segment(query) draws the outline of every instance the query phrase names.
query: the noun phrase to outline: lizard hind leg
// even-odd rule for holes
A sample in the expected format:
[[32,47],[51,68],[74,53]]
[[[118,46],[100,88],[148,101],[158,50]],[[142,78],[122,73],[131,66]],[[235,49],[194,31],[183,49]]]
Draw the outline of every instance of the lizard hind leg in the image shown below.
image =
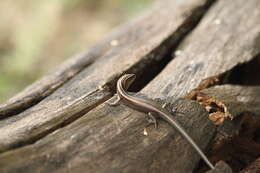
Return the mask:
[[115,97],[116,95],[116,99],[112,101],[108,101],[107,104],[111,106],[115,106],[119,105],[119,103],[121,99],[116,93]]
[[167,110],[173,115],[178,114],[178,113],[184,115],[184,113],[179,111],[178,111],[176,107],[172,107],[171,109],[166,107],[168,106],[167,103],[165,103],[162,105],[162,109],[163,108]]
[[153,113],[151,112],[149,112],[146,117],[148,121],[148,125],[153,124],[154,124],[155,128],[157,129],[158,126],[157,121]]

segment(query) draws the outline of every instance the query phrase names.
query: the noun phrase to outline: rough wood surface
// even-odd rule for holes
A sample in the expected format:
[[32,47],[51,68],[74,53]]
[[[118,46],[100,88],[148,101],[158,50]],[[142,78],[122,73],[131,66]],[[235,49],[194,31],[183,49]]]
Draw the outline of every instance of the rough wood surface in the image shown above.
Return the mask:
[[[69,171],[82,172],[86,171],[90,173],[93,172],[163,172],[189,172],[195,167],[199,160],[199,157],[190,145],[171,127],[161,120],[159,123],[159,129],[157,130],[152,126],[147,129],[149,136],[143,136],[143,128],[147,123],[143,115],[124,106],[112,107],[105,104],[104,103],[78,120],[64,128],[46,137],[34,144],[15,150],[4,153],[0,156],[0,168],[2,172],[36,172],[41,170],[44,172],[65,172]],[[200,106],[194,102],[187,100],[181,100],[174,104],[183,114],[174,117],[181,122],[194,139],[198,142],[201,147],[205,148],[214,132],[214,127],[207,117],[207,112]],[[24,155],[28,156],[25,159]]]
[[[241,130],[241,123],[244,119],[240,117],[238,117],[243,115],[243,113],[251,112],[254,115],[260,115],[260,91],[258,86],[250,86],[228,85],[221,85],[223,86],[218,86],[208,89],[203,90],[202,92],[215,99],[219,101],[224,105],[226,109],[223,113],[229,113],[232,117],[226,117],[224,122],[218,128],[222,135],[229,137],[236,135],[238,135],[240,130]],[[215,117],[222,120],[221,113],[218,115],[221,117]],[[226,115],[222,114],[224,116]]]
[[217,86],[207,89],[203,90],[202,92],[216,99],[221,101],[226,107],[228,112],[232,115],[233,119],[234,119],[239,115],[244,112],[251,112],[255,114],[260,114],[260,106],[259,108],[260,102],[260,98],[259,100],[260,95],[260,91],[259,86],[250,86],[230,85],[220,85],[222,86]]
[[33,142],[52,131],[82,115],[111,96],[110,85],[114,85],[117,78],[122,74],[126,72],[130,72],[140,74],[150,67],[154,64],[154,71],[156,65],[162,60],[188,31],[195,25],[199,18],[207,8],[211,1],[203,0],[173,1],[166,0],[158,4],[154,10],[140,18],[136,21],[129,24],[125,32],[120,33],[120,38],[116,37],[118,45],[106,51],[96,62],[89,66],[58,89],[51,95],[33,107],[19,114],[0,121],[0,151],[1,152]]
[[[102,104],[75,122],[67,126],[44,138],[35,144],[12,151],[7,152],[0,155],[0,167],[2,171],[11,172],[34,172],[41,171],[46,172],[50,171],[57,172],[64,172],[72,170],[78,172],[113,172],[117,171],[128,172],[148,172],[150,171],[161,172],[191,172],[199,160],[198,156],[188,143],[171,127],[161,120],[158,131],[151,127],[147,129],[149,136],[144,136],[142,130],[146,123],[144,116],[140,113],[132,110],[124,106],[112,107],[105,104]],[[192,101],[179,99],[173,106],[182,114],[178,114],[174,117],[181,122],[195,140],[204,148],[207,146],[214,133],[215,126],[208,120],[206,111],[200,106]],[[251,103],[255,104],[259,100],[260,94],[260,87],[246,87],[230,85],[208,88],[205,93],[212,94],[228,105],[228,110],[239,113],[247,111],[247,107],[240,108],[236,105],[244,103],[251,105]],[[259,111],[259,109],[254,110]]]
[[[218,127],[218,133],[214,140],[214,145],[212,146],[211,157],[210,157],[213,162],[216,162],[220,160],[225,160],[232,167],[234,172],[237,172],[243,168],[246,163],[249,163],[256,159],[260,152],[260,145],[257,138],[257,128],[259,128],[260,112],[260,86],[249,86],[227,85],[223,85],[221,86],[217,86],[200,91],[207,97],[213,98],[217,101],[224,105],[221,109],[215,108],[218,107],[213,101],[211,105],[215,111],[211,114],[219,115],[215,118],[220,119],[224,117],[225,113],[229,113],[233,117],[232,120],[228,117],[224,118],[225,120]],[[211,112],[213,110],[208,110]],[[219,110],[223,110],[219,112]]]
[[225,162],[221,161],[217,163],[214,170],[211,170],[206,173],[232,173],[232,170],[231,169]]
[[[191,172],[196,168],[200,158],[187,142],[171,127],[161,120],[158,131],[148,127],[148,136],[144,136],[142,130],[146,123],[142,114],[124,106],[112,107],[102,104],[93,109],[93,105],[99,104],[108,98],[111,93],[106,87],[102,90],[98,86],[112,86],[119,75],[125,72],[131,72],[140,73],[144,69],[149,67],[149,60],[159,61],[169,50],[175,41],[166,38],[173,35],[178,27],[182,25],[185,20],[176,25],[178,17],[174,17],[175,13],[183,15],[185,10],[196,9],[205,5],[205,1],[196,1],[169,1],[180,3],[188,3],[187,8],[173,7],[169,4],[163,7],[165,12],[154,15],[150,24],[156,21],[156,28],[150,28],[151,34],[144,32],[137,37],[131,34],[135,39],[116,50],[117,54],[111,57],[101,58],[37,105],[21,114],[0,122],[0,149],[4,151],[31,140],[68,119],[76,115],[84,109],[92,110],[86,114],[72,123],[39,140],[34,144],[23,147],[0,154],[0,168],[2,172],[50,172],[67,172],[71,171],[78,172],[96,172],[169,172],[184,173]],[[175,57],[158,76],[140,92],[154,99],[160,99],[173,104],[181,114],[174,116],[187,130],[204,151],[208,148],[211,140],[214,136],[216,128],[208,119],[206,110],[201,106],[193,101],[185,99],[179,99],[198,86],[203,79],[227,72],[237,65],[252,60],[260,51],[259,43],[260,27],[259,19],[260,15],[260,1],[252,0],[246,3],[242,0],[218,0],[188,37],[184,40],[175,53]],[[239,109],[230,105],[229,110],[232,114],[245,111],[243,106]],[[119,60],[123,65],[113,69],[113,74],[110,66]],[[245,92],[249,98],[257,96],[255,92]],[[174,24],[165,24],[159,19],[166,19]],[[251,87],[242,89],[251,91]],[[259,87],[257,87],[257,93],[259,93]],[[167,43],[165,48],[165,38]],[[55,111],[60,107],[60,111]]]
[[254,115],[260,115],[260,91],[258,86],[253,86],[231,85],[221,85],[198,91],[197,90],[196,96],[192,100],[196,100],[207,109],[208,112],[210,112],[209,117],[212,121],[219,125],[218,130],[221,131],[221,135],[225,135],[228,137],[230,137],[238,134],[241,129],[241,124],[244,119],[240,117],[245,113],[250,113]]

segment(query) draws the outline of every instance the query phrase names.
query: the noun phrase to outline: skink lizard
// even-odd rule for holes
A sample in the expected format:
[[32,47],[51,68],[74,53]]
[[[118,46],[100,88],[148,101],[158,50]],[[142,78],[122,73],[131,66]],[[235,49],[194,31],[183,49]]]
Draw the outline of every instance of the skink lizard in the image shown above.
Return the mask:
[[172,114],[164,108],[154,101],[133,95],[127,92],[127,90],[132,83],[135,79],[135,74],[124,74],[117,82],[117,99],[113,102],[108,104],[112,106],[119,105],[117,104],[121,103],[131,108],[145,113],[149,115],[149,117],[156,126],[156,118],[153,116],[156,114],[166,121],[171,125],[177,129],[181,134],[193,147],[198,153],[201,157],[211,169],[215,169],[212,163],[210,162],[206,156],[194,141],[186,132],[180,124],[172,118]]

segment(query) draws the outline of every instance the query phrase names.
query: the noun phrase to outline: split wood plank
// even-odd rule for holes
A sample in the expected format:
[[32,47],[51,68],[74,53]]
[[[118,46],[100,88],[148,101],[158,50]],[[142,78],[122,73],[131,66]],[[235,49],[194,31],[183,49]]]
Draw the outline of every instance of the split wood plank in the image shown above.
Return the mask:
[[63,125],[76,119],[97,105],[103,102],[111,96],[110,88],[114,85],[117,78],[126,72],[130,72],[140,74],[147,69],[153,64],[159,63],[171,50],[188,31],[192,29],[212,1],[202,0],[172,1],[170,0],[165,0],[157,4],[154,10],[128,25],[124,32],[120,32],[116,37],[119,45],[105,51],[97,61],[89,66],[58,89],[51,95],[33,107],[19,114],[0,121],[0,152],[2,152],[28,144],[32,143]]

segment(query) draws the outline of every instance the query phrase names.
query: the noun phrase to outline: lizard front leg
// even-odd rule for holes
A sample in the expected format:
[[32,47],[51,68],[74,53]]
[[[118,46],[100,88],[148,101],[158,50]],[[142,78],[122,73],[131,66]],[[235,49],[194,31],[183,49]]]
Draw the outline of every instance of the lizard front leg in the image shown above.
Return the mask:
[[110,102],[109,100],[107,103],[107,104],[111,106],[115,106],[119,105],[119,103],[121,99],[116,93],[115,96],[116,97],[115,101]]
[[148,121],[149,124],[147,125],[154,124],[155,128],[157,129],[158,126],[157,121],[154,114],[155,113],[149,112],[146,117]]

